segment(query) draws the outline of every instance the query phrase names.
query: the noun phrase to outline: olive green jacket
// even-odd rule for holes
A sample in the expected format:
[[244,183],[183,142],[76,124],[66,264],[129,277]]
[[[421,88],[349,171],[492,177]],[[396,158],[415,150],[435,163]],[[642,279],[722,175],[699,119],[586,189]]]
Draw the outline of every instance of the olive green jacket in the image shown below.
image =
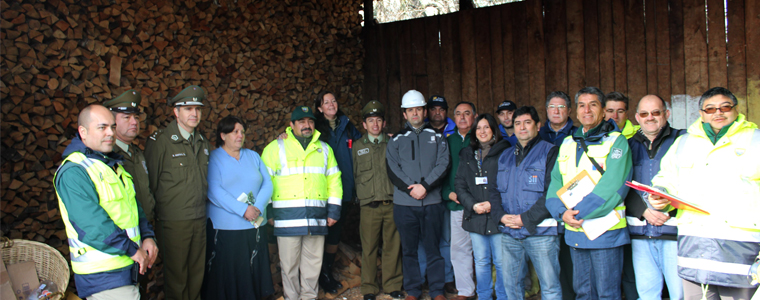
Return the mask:
[[353,143],[352,155],[357,197],[362,206],[374,201],[393,200],[393,186],[388,178],[386,158],[386,149],[389,139],[385,134],[380,135],[381,141],[377,144],[372,143],[366,133],[361,138]]
[[129,151],[131,155],[123,150],[121,147],[115,145],[113,148],[113,152],[122,155],[124,159],[122,164],[125,170],[132,175],[137,200],[139,201],[149,222],[152,222],[154,217],[155,201],[154,197],[150,189],[148,170],[145,157],[141,150],[134,145],[129,145]]
[[150,181],[150,188],[156,200],[156,217],[161,220],[191,220],[205,217],[208,186],[207,176],[210,147],[210,143],[199,130],[195,130],[195,137],[198,146],[195,152],[189,141],[182,137],[175,119],[165,129],[154,132],[148,139],[145,154]]

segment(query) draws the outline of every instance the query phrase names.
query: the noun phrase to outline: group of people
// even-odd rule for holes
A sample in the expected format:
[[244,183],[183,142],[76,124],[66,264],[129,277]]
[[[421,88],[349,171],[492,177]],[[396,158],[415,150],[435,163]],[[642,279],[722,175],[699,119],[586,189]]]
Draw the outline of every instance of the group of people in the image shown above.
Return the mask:
[[[166,299],[263,299],[274,292],[265,227],[270,225],[276,238],[285,299],[317,299],[319,287],[332,294],[343,288],[332,273],[348,202],[357,201],[360,206],[359,231],[362,245],[361,290],[365,300],[374,300],[381,291],[396,299],[417,300],[426,286],[432,300],[446,299],[445,293],[456,294],[458,299],[523,299],[530,272],[537,274],[542,299],[650,299],[661,299],[664,285],[671,299],[751,299],[758,289],[749,273],[757,274],[760,239],[760,130],[737,111],[738,100],[728,89],[717,87],[706,91],[699,100],[700,118],[685,131],[670,127],[668,103],[656,95],[647,95],[638,102],[634,116],[639,126],[628,120],[628,98],[617,92],[606,94],[594,86],[581,89],[573,98],[561,91],[548,94],[545,105],[547,120],[541,122],[537,108],[506,101],[498,105],[495,115],[477,112],[474,103],[458,102],[450,120],[448,103],[443,96],[426,97],[410,89],[400,100],[405,123],[398,133],[386,133],[386,110],[379,101],[369,101],[361,111],[363,135],[340,109],[335,93],[321,92],[312,106],[297,106],[291,114],[289,127],[259,154],[244,147],[247,123],[239,117],[227,116],[217,123],[215,146],[197,129],[206,99],[204,88],[190,85],[168,101],[176,119],[149,136],[144,153],[133,143],[140,130],[140,94],[132,89],[103,104],[89,105],[79,113],[77,135],[66,149],[54,182],[69,242],[78,296],[90,299],[139,299],[147,268],[152,267],[161,248]],[[675,208],[669,199],[627,188],[626,180],[650,185],[697,205],[710,214]],[[593,189],[570,207],[562,192],[573,189],[579,175],[591,177]],[[584,231],[584,223],[609,222],[609,229],[597,236]],[[579,122],[577,128],[569,116],[574,108]],[[380,280],[376,277],[379,257],[382,265]]]

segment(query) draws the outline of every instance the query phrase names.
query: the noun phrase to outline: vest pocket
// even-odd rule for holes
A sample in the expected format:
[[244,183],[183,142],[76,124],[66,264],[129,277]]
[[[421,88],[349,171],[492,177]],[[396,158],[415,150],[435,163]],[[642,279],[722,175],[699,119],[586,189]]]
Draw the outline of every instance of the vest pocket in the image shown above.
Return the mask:
[[523,178],[523,189],[527,191],[543,193],[544,189],[544,175],[545,173],[543,169],[538,169],[532,168],[534,169],[526,169],[524,174],[525,178]]

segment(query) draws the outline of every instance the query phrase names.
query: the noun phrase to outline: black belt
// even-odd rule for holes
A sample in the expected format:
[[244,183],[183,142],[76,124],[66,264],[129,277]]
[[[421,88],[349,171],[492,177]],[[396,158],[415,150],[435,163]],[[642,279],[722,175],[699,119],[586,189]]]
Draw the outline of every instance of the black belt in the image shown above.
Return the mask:
[[391,200],[384,200],[382,201],[374,201],[369,203],[368,206],[372,208],[376,208],[380,206],[380,204],[385,205],[389,205],[393,203],[393,201]]

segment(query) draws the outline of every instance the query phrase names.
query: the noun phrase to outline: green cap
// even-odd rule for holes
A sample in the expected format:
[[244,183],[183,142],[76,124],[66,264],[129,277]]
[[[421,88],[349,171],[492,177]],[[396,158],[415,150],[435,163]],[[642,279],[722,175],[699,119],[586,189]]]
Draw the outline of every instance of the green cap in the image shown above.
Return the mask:
[[140,109],[139,106],[141,102],[141,95],[137,91],[133,90],[128,90],[117,97],[108,101],[106,101],[103,105],[112,111],[117,112],[130,114],[135,113],[140,113]]
[[313,113],[311,108],[307,106],[299,106],[294,109],[294,110],[291,115],[291,121],[294,121],[302,119],[307,117],[309,118],[316,119]]
[[376,100],[371,101],[365,105],[361,112],[364,119],[374,116],[384,117],[385,109],[384,111],[384,106],[380,102]]
[[202,106],[204,105],[202,101],[206,99],[205,91],[202,87],[195,85],[191,85],[184,89],[180,92],[167,103],[171,106],[180,106],[197,105]]

